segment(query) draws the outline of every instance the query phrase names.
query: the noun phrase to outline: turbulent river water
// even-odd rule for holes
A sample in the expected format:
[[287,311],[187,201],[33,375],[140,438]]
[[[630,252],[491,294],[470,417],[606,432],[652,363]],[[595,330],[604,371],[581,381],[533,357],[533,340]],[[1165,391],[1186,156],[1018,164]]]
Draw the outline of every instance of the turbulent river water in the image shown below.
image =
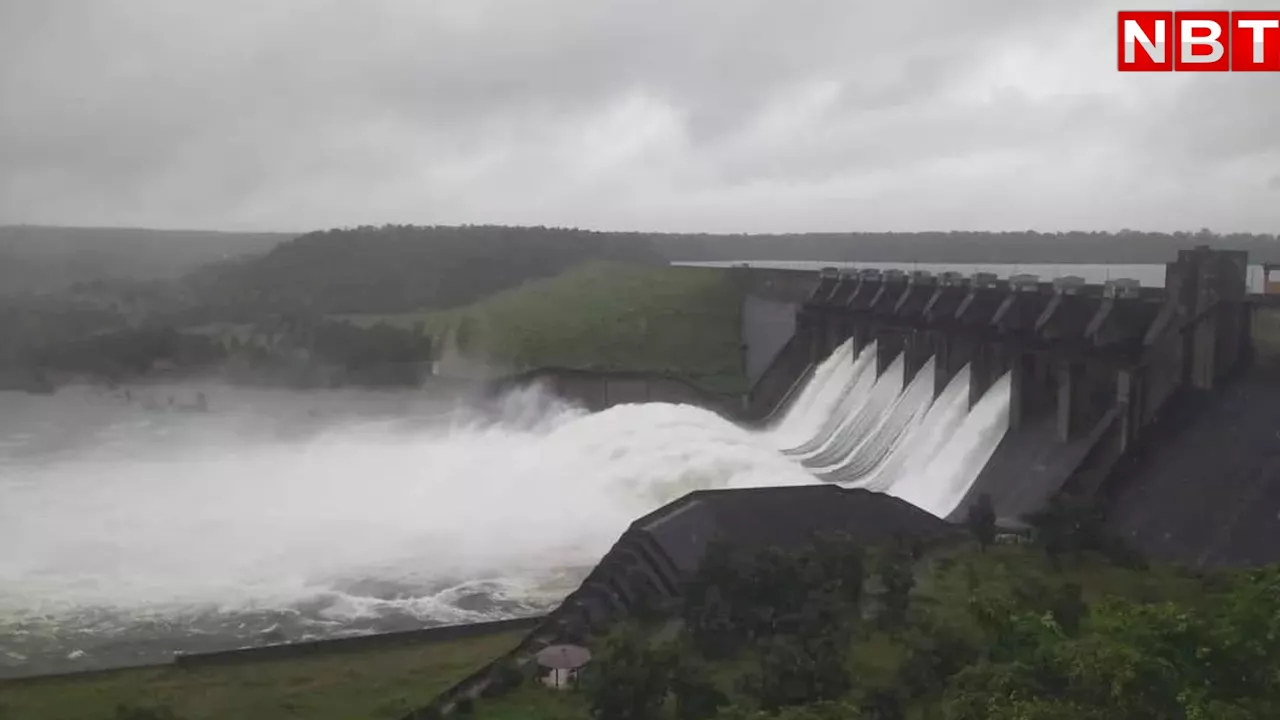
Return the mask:
[[570,592],[634,518],[695,489],[829,482],[888,493],[944,518],[960,503],[1008,428],[1009,381],[1004,377],[969,408],[969,372],[963,368],[936,397],[932,360],[908,381],[901,358],[877,375],[874,345],[856,353],[847,342],[820,364],[771,426],[749,430],[696,407],[651,403],[587,413],[531,388],[483,404],[435,392],[299,392],[154,385],[124,389],[70,388],[48,397],[0,393],[0,676],[156,662],[187,652],[513,617],[546,611]]
[[[213,386],[148,386],[119,390],[71,388],[50,397],[0,393],[0,676],[161,661],[174,653],[509,617],[545,611],[570,592],[633,518],[694,488],[811,483],[812,477],[759,436],[694,407],[657,404],[625,406],[590,415],[531,389],[482,407],[428,393],[254,391]],[[199,391],[207,398],[208,412],[192,411]]]

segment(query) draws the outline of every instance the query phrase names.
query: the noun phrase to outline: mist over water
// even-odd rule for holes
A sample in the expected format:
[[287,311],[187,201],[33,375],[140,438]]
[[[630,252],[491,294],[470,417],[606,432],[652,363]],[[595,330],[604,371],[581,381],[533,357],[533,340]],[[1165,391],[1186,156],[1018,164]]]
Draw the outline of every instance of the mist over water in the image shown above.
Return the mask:
[[[0,675],[163,661],[175,653],[503,618],[549,610],[574,588],[635,518],[694,489],[832,482],[892,494],[943,517],[960,503],[1008,429],[1009,380],[1005,376],[970,410],[968,368],[961,369],[936,399],[932,359],[907,384],[902,356],[876,376],[874,344],[855,354],[848,342],[817,367],[779,419],[769,428],[751,431],[696,407],[651,403],[587,413],[532,387],[483,404],[431,392],[255,391],[223,387],[149,387],[117,391],[71,389],[49,397],[0,394]],[[194,412],[189,400],[201,391],[208,396],[210,412]]]
[[[116,652],[124,642],[135,661],[191,644],[237,647],[268,631],[293,639],[352,631],[482,620],[544,610],[569,592],[634,518],[693,489],[813,482],[810,476],[751,433],[699,408],[660,404],[630,405],[588,415],[534,389],[517,392],[487,411],[425,400],[376,412],[321,415],[299,408],[333,399],[283,394],[218,410],[223,392],[209,391],[212,413],[148,413],[120,400],[76,391],[47,398],[23,398],[22,414],[6,412],[0,435],[0,667],[75,652]],[[51,441],[55,426],[70,434],[69,441]]]

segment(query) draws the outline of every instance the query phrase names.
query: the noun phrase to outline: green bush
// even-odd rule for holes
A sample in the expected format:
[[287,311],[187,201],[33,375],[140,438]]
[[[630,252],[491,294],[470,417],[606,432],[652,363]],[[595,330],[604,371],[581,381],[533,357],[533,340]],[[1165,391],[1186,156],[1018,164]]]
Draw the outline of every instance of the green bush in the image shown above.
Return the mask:
[[658,716],[665,704],[672,682],[672,652],[668,648],[657,649],[650,647],[646,638],[632,633],[623,633],[609,642],[602,657],[593,663],[593,672],[588,676],[587,693],[592,717],[598,720],[650,720]]
[[482,692],[482,696],[490,698],[502,696],[520,687],[526,679],[523,671],[513,661],[509,659],[496,665],[491,673],[489,682]]

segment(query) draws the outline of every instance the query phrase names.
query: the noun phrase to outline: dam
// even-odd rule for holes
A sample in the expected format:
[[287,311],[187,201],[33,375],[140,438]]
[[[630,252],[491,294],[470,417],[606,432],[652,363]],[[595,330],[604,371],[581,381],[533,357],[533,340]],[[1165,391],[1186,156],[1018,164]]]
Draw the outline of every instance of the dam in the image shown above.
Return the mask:
[[[543,369],[512,379],[517,384],[543,379],[557,393],[594,410],[634,402],[687,403],[709,408],[756,431],[820,482],[889,493],[943,518],[959,520],[978,496],[989,495],[1003,524],[1015,527],[1063,488],[1089,495],[1101,491],[1122,461],[1169,429],[1167,415],[1196,393],[1214,397],[1242,372],[1266,365],[1276,343],[1275,295],[1250,294],[1248,253],[1199,247],[1181,251],[1166,267],[1162,287],[1120,277],[1094,284],[1072,275],[1053,278],[877,269],[805,271],[733,267],[745,292],[743,336],[767,347],[743,361],[753,367],[751,391],[742,397],[715,396],[674,378]],[[751,333],[752,304],[769,307]],[[782,309],[792,312],[791,322],[779,322]]]
[[[1280,296],[1247,292],[1248,254],[1199,247],[1182,251],[1166,267],[1164,288],[1121,278],[1093,284],[1076,277],[961,275],[874,269],[797,274],[742,268],[746,282],[793,294],[795,314],[792,330],[739,403],[721,399],[706,404],[746,426],[814,477],[807,486],[694,492],[635,521],[574,593],[501,662],[520,662],[548,644],[576,638],[648,604],[675,601],[683,580],[694,572],[711,537],[744,547],[796,547],[817,532],[839,530],[870,546],[905,540],[922,544],[956,535],[971,503],[985,494],[995,507],[1000,524],[1014,529],[1061,491],[1103,502],[1109,529],[1152,558],[1189,565],[1251,565],[1280,560]],[[660,400],[670,388],[638,378],[598,378],[581,385],[552,373],[543,376],[563,393],[585,392],[595,406],[610,404],[609,382],[622,380],[633,395]],[[444,709],[487,686],[497,665],[482,669],[440,697],[433,706]],[[695,402],[696,392],[676,387],[678,401]]]
[[[756,407],[784,408],[816,374],[817,361],[845,343],[874,382],[867,403],[872,416],[892,402],[894,417],[885,418],[880,446],[903,438],[910,444],[914,419],[946,412],[935,407],[960,403],[976,413],[983,401],[1000,406],[995,447],[975,450],[986,457],[979,472],[966,485],[952,488],[959,496],[927,509],[957,519],[978,495],[990,496],[1002,521],[1014,525],[1067,485],[1087,493],[1097,490],[1121,456],[1157,421],[1170,399],[1183,390],[1215,391],[1251,354],[1253,307],[1246,293],[1247,254],[1198,248],[1181,252],[1167,267],[1164,288],[1144,288],[1135,280],[1118,279],[1095,285],[1069,275],[1047,281],[1021,274],[1002,280],[981,273],[970,277],[867,269],[854,273],[827,273],[799,309],[796,332],[757,386]],[[819,470],[819,479],[885,489],[885,478],[864,479],[868,467],[881,467],[863,457],[861,466]],[[821,453],[805,465],[822,464]],[[858,431],[846,423],[846,435]]]

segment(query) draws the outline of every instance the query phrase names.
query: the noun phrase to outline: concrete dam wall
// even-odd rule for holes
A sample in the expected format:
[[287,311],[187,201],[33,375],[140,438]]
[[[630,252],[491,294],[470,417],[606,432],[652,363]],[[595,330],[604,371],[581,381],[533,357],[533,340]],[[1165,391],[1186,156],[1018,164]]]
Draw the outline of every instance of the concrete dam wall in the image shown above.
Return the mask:
[[[1164,527],[1177,515],[1150,510],[1167,470],[1143,470],[1139,463],[1169,456],[1175,446],[1203,461],[1163,459],[1161,467],[1188,469],[1181,484],[1198,489],[1190,506],[1205,506],[1214,496],[1218,448],[1232,446],[1207,431],[1232,426],[1227,415],[1256,417],[1253,427],[1268,427],[1275,399],[1257,368],[1280,365],[1280,304],[1274,296],[1246,295],[1246,253],[1199,248],[1183,251],[1167,265],[1164,288],[1149,288],[1124,280],[1089,285],[1076,278],[996,277],[878,271],[808,273],[807,286],[789,273],[783,291],[773,287],[781,302],[808,286],[808,296],[796,306],[794,330],[764,368],[747,399],[710,395],[672,378],[642,378],[556,371],[556,389],[596,409],[620,402],[664,401],[700,404],[746,424],[771,424],[797,399],[820,363],[843,343],[874,353],[873,371],[880,379],[897,362],[901,373],[898,390],[904,392],[927,364],[935,400],[962,370],[967,373],[970,408],[1001,378],[1008,386],[1008,428],[956,506],[944,514],[955,522],[981,494],[992,498],[1003,525],[1016,526],[1061,490],[1116,499],[1116,528],[1157,551],[1157,536],[1179,560],[1214,562],[1248,554],[1234,549],[1214,551],[1207,540],[1173,540],[1198,535]],[[1256,439],[1238,446],[1242,473],[1254,477],[1244,494],[1264,499],[1280,478],[1272,477],[1262,430]],[[1233,527],[1242,513],[1224,507],[1221,522]],[[1260,533],[1239,525],[1240,538]]]
[[1154,559],[1200,566],[1242,566],[1280,563],[1280,324],[1280,297],[1255,295],[1250,301],[1250,343],[1248,360],[1213,390],[1189,389],[1166,405],[1148,434],[1119,464],[1104,491],[1110,530]]
[[1246,253],[1186,250],[1168,265],[1165,288],[1144,288],[1124,279],[1093,286],[1069,277],[1046,282],[1034,276],[1016,276],[1003,281],[989,277],[890,272],[827,273],[800,312],[797,334],[774,376],[764,375],[770,397],[787,395],[788,379],[803,375],[841,343],[850,340],[855,349],[875,347],[875,373],[882,374],[896,359],[904,364],[903,387],[930,361],[935,398],[961,369],[967,367],[971,408],[1002,376],[1009,381],[1008,431],[951,517],[959,520],[978,496],[990,495],[1003,522],[1014,525],[1065,486],[1090,494],[1103,485],[1117,462],[1156,420],[1170,398],[1186,389],[1214,390],[1249,356],[1251,306],[1245,292]]

